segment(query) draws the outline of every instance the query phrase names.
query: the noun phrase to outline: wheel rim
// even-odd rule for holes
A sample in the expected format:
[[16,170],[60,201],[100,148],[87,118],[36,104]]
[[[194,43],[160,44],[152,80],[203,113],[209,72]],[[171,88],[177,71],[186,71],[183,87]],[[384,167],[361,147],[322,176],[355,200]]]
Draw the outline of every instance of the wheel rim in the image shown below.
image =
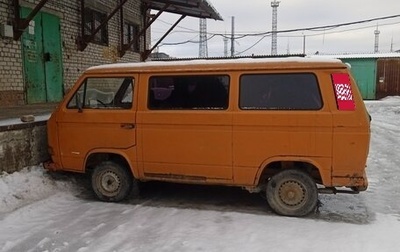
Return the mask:
[[121,181],[117,174],[113,172],[109,171],[104,173],[100,180],[100,184],[105,194],[109,195],[113,195],[118,192],[121,185]]
[[280,185],[278,193],[279,193],[279,198],[282,203],[287,206],[292,207],[297,207],[304,203],[306,199],[306,190],[304,186],[300,183],[297,181],[286,181]]

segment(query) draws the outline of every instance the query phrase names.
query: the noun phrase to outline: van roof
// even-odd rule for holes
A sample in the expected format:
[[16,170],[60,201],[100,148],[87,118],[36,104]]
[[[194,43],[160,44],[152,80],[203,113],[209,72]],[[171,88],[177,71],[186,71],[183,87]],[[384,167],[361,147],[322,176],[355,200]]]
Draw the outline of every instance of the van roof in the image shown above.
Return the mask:
[[340,60],[336,59],[330,59],[295,57],[288,57],[286,58],[252,58],[230,59],[212,59],[172,61],[154,61],[131,63],[118,63],[108,64],[91,67],[86,70],[86,73],[105,73],[128,72],[167,72],[198,71],[238,70],[250,70],[273,69],[305,69],[340,68],[344,68],[348,67]]

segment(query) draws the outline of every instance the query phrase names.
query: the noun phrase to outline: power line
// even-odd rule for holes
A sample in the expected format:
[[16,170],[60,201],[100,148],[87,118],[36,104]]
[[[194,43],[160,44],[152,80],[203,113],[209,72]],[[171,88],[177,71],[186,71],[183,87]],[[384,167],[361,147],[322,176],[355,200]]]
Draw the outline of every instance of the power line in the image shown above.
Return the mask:
[[354,25],[359,24],[371,22],[382,20],[390,19],[400,17],[400,15],[394,15],[390,16],[383,17],[377,18],[375,18],[364,20],[352,22],[342,23],[334,25],[329,25],[313,27],[303,28],[297,29],[293,29],[278,31],[278,33],[285,33],[301,31],[310,31],[322,29],[336,28],[344,26]]
[[[323,35],[339,33],[347,32],[352,31],[367,29],[369,28],[376,27],[376,24],[372,25],[366,26],[365,27],[353,28],[337,31],[328,31],[327,33],[325,29],[325,31],[321,33],[311,34],[307,35],[307,37],[319,36]],[[393,22],[391,23],[383,24],[379,24],[380,27],[393,25],[400,24],[400,22]],[[302,37],[305,35],[282,35],[278,37],[282,37],[285,38],[290,37]]]
[[265,38],[270,36],[269,34],[267,35],[265,35],[261,38],[255,43],[251,46],[244,50],[235,54],[235,56],[241,55],[242,54],[246,52],[254,47],[258,44]]
[[[351,22],[341,23],[337,24],[320,26],[301,28],[283,30],[279,30],[275,33],[290,33],[294,32],[315,31],[322,31],[328,29],[334,29],[340,27],[353,25],[371,22],[390,19],[396,18],[400,17],[400,13],[399,15],[394,15],[375,18]],[[270,35],[273,31],[266,31],[264,32],[248,33],[233,37],[236,40],[241,39],[246,37],[255,36],[259,36]],[[230,39],[231,36],[221,33],[217,33],[207,32],[208,35],[212,36],[206,40],[209,40],[215,36],[219,36]],[[175,44],[179,45],[187,43],[193,43],[193,41],[188,40],[183,42],[171,43],[164,43],[164,45],[175,45]],[[184,29],[198,33],[198,31],[189,28],[181,27],[180,28]],[[169,24],[168,22],[162,21],[164,23]],[[198,41],[194,43],[199,43]]]
[[[174,45],[180,45],[188,43],[200,43],[200,40],[196,40],[194,41],[193,39],[198,37],[198,35],[195,36],[195,37],[189,40],[184,41],[180,42],[169,43],[165,42],[166,43],[161,43],[160,46],[165,45],[169,46]],[[206,41],[208,41],[216,36],[216,34],[213,35],[209,37],[208,37]]]
[[[299,28],[293,29],[281,30],[275,31],[278,33],[289,33],[296,32],[313,31],[317,31],[321,30],[332,29],[340,27],[353,25],[371,22],[396,18],[400,17],[400,15],[391,15],[393,16],[388,16],[358,21],[343,23],[336,24],[332,25],[317,26],[313,27]],[[235,39],[239,39],[250,36],[261,36],[265,35],[270,34],[273,32],[271,31],[268,31],[264,32],[248,34],[243,35]]]
[[[348,29],[340,31],[334,31],[321,33],[315,34],[307,35],[307,37],[318,36],[330,34],[340,33],[345,32],[357,30],[366,29],[368,28],[375,27],[375,25],[365,27]],[[264,35],[262,38],[257,41],[252,45],[246,49],[236,54],[236,56],[237,56],[244,53],[251,49],[258,44],[265,38],[270,35],[268,34],[269,35]],[[385,26],[399,24],[400,22],[394,22],[392,23],[380,25],[381,26]],[[297,35],[295,36],[278,36],[281,37],[302,37],[305,35]]]

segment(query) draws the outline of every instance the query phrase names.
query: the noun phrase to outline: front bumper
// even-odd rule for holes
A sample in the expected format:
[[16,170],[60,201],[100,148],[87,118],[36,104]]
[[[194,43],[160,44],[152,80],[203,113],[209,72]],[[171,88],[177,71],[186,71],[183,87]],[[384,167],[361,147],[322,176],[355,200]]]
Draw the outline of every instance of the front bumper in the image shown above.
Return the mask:
[[48,161],[43,162],[43,167],[47,170],[51,171],[55,171],[58,170],[58,167],[56,163],[51,160],[46,160]]

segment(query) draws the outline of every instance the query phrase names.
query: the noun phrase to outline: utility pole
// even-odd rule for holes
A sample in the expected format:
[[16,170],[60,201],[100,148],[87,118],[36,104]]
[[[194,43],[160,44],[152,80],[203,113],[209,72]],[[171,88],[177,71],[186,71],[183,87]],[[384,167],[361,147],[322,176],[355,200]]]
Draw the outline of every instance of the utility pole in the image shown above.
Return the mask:
[[272,12],[272,36],[271,51],[271,55],[277,55],[277,21],[278,23],[277,16],[277,9],[279,6],[280,1],[273,0],[275,1],[271,2]]
[[380,31],[378,29],[378,24],[375,31],[374,30],[375,37],[374,52],[374,53],[378,53],[379,51],[379,37]]
[[224,47],[224,57],[228,57],[228,44],[229,40],[227,36],[226,38],[226,33],[224,39],[223,37]]
[[290,42],[288,37],[287,43],[287,47],[286,52],[287,50],[287,55],[290,55]]
[[204,58],[208,57],[207,37],[207,23],[205,18],[201,18],[200,21],[200,35],[199,52],[199,56],[200,58]]
[[393,37],[392,35],[391,42],[390,52],[393,52]]
[[234,42],[235,44],[235,37],[234,39],[235,33],[235,18],[236,17],[232,16],[231,21],[231,57],[234,57],[235,51]]

